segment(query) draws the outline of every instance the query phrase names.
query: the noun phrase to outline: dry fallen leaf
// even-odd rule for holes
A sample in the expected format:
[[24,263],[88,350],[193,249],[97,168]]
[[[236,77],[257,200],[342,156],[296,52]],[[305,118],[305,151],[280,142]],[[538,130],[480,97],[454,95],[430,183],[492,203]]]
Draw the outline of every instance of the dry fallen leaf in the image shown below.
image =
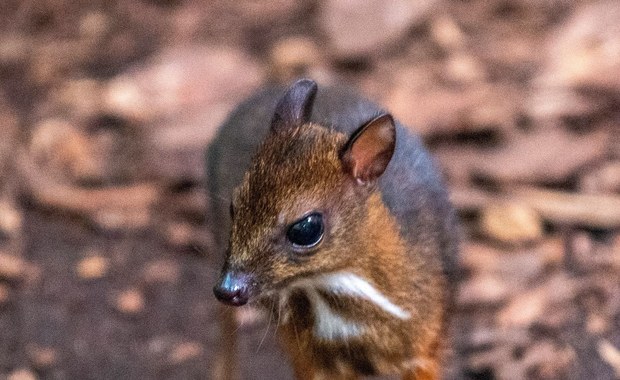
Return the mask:
[[613,345],[607,340],[600,340],[598,347],[598,351],[603,360],[612,367],[617,377],[620,377],[620,350]]
[[27,263],[22,259],[14,255],[0,252],[0,279],[17,280],[21,278],[25,274]]
[[115,303],[116,308],[121,312],[127,314],[137,314],[143,311],[145,302],[142,293],[136,289],[128,289],[119,294],[116,298]]
[[83,259],[79,261],[76,267],[76,272],[79,277],[86,280],[95,279],[103,277],[106,275],[110,265],[108,259],[104,257],[100,256],[91,256]]

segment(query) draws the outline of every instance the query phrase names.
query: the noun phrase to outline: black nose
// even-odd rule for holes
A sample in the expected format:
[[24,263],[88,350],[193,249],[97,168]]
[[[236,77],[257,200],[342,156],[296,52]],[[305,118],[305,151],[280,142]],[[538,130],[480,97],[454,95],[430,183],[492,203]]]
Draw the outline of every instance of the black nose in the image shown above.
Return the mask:
[[222,276],[218,284],[213,289],[215,295],[218,300],[226,304],[234,306],[240,306],[247,303],[255,286],[255,283],[252,276],[245,273],[234,271],[227,271]]

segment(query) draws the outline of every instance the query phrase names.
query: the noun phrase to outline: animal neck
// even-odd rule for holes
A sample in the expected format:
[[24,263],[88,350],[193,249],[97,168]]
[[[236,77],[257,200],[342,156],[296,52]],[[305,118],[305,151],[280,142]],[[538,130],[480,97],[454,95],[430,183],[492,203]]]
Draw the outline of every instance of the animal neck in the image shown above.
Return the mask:
[[357,250],[361,253],[358,262],[355,263],[356,273],[382,286],[384,292],[390,292],[401,285],[401,275],[407,275],[403,273],[404,268],[410,268],[412,264],[408,259],[407,246],[400,234],[398,223],[383,202],[379,192],[373,192],[367,202],[367,214],[364,225],[359,230]]

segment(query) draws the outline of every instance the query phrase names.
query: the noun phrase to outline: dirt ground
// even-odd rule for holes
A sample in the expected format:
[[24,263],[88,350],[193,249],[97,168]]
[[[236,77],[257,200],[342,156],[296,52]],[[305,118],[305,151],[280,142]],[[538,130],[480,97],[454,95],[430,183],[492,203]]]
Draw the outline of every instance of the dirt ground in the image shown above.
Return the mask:
[[[188,0],[5,0],[0,3],[0,379],[168,379],[207,378],[219,339],[213,286],[218,269],[212,233],[218,222],[208,219],[210,205],[227,199],[208,199],[205,192],[204,151],[229,111],[246,96],[267,82],[287,83],[300,76],[314,77],[321,85],[345,83],[386,107],[394,116],[422,135],[444,173],[463,225],[462,277],[453,322],[453,352],[446,359],[447,379],[620,379],[620,22],[620,2],[556,0],[381,1],[291,0],[194,1]],[[265,321],[242,312],[240,365],[244,379],[291,379],[291,371]]]

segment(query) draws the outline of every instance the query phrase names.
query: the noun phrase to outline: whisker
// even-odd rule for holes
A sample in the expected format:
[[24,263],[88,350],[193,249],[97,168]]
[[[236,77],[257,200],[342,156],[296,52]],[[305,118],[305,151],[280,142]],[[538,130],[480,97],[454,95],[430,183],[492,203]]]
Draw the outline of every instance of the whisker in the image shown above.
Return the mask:
[[259,351],[266,337],[269,330],[273,314],[273,310],[271,308],[268,322],[266,328],[266,329],[256,351],[257,354]]
[[302,353],[302,350],[298,333],[295,322],[294,324],[293,322],[292,324],[296,339],[296,341],[298,348],[299,352]]
[[278,330],[279,324],[280,326],[280,322],[282,315],[282,311],[283,303],[279,302],[279,299],[277,305],[278,308],[277,311],[278,316],[277,314],[276,326],[274,331],[274,335],[276,335]]
[[244,326],[244,323],[243,318],[240,323],[238,319],[237,320],[236,311],[234,316],[236,323],[237,321],[237,326],[234,331],[234,334],[237,334],[242,327]]

